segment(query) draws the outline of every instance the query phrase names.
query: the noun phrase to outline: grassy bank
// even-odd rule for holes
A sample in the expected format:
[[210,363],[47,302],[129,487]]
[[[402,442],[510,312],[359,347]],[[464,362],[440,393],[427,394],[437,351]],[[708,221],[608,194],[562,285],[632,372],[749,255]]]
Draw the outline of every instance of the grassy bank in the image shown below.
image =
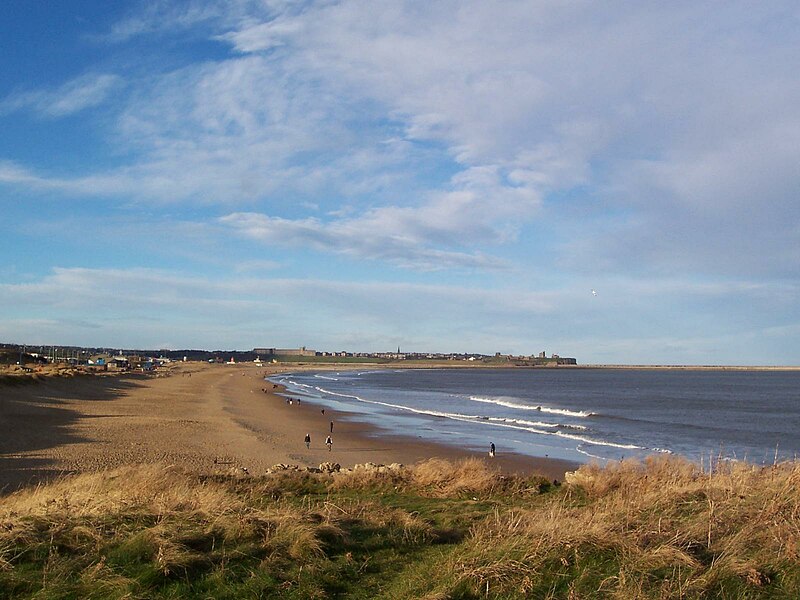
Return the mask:
[[584,467],[566,484],[556,487],[543,479],[504,477],[475,460],[452,465],[436,459],[407,469],[382,472],[361,470],[331,475],[286,471],[262,477],[203,478],[163,466],[145,466],[71,478],[0,499],[0,598],[85,598],[783,598],[800,598],[800,469],[793,463],[765,469],[741,465],[719,465],[711,474],[678,459],[658,459],[645,464],[622,463],[603,469]]

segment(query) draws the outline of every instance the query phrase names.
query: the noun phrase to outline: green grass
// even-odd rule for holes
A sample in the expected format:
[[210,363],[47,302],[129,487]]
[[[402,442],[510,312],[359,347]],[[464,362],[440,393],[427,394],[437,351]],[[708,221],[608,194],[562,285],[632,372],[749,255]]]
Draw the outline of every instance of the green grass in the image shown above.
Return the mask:
[[541,479],[504,478],[476,460],[454,465],[435,460],[391,474],[343,474],[335,476],[290,472],[257,478],[205,478],[165,467],[145,466],[67,479],[0,499],[0,598],[355,598],[504,599],[527,598],[724,598],[735,599],[800,598],[800,469],[793,463],[765,470],[744,466],[721,466],[711,475],[675,459],[644,464],[625,463],[604,469],[585,467],[564,486],[549,486]]

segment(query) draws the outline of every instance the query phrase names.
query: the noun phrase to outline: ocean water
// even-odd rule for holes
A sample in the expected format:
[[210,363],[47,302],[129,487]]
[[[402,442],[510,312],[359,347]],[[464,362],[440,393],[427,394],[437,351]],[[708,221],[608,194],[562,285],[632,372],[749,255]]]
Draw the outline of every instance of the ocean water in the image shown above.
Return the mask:
[[672,452],[696,460],[709,456],[745,460],[762,465],[800,455],[800,371],[731,371],[583,369],[406,369],[390,370],[292,373],[269,378],[288,387],[288,394],[351,413],[353,420],[370,422],[385,431],[483,451],[493,442],[498,452],[509,451],[535,456],[547,456],[584,462],[594,459],[602,461]]

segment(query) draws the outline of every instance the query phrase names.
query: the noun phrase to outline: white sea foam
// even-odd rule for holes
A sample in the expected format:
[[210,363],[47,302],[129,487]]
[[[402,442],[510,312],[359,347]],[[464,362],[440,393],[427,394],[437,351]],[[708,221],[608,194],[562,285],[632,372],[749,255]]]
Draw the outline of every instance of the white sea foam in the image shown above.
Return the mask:
[[338,393],[318,387],[314,388],[321,392],[329,395],[355,399],[360,402],[388,407],[420,414],[444,418],[466,421],[477,421],[481,418],[477,415],[465,415],[457,413],[449,413],[431,410],[421,409],[417,409],[412,407],[362,398],[356,395]]
[[644,450],[646,448],[632,444],[626,444],[618,443],[602,440],[597,440],[578,435],[563,433],[565,432],[555,431],[552,435],[582,442],[587,444],[605,446],[623,449],[633,449]]
[[314,389],[312,386],[305,384],[293,381],[294,380],[286,380],[282,383],[288,383],[288,384],[293,386],[300,387],[308,389]]
[[[426,416],[505,428],[537,435],[551,436],[571,442],[566,444],[576,451],[588,457],[604,460],[613,460],[600,454],[609,454],[611,450],[601,451],[601,447],[631,451],[636,455],[642,452],[673,454],[671,450],[665,448],[641,446],[634,444],[593,438],[598,433],[583,425],[516,418],[447,412],[409,406],[365,398],[354,394],[336,392],[317,386],[299,382],[290,377],[281,377],[274,380],[310,394],[320,393],[332,397],[338,397],[363,403]],[[593,412],[564,409],[547,406],[533,406],[513,397],[489,397],[448,394],[448,396],[487,404],[528,411],[535,411],[546,419],[545,415],[559,415],[580,419],[595,416]],[[337,377],[315,374],[316,379],[338,381]],[[350,374],[335,373],[344,377]],[[449,432],[441,431],[442,435]]]
[[488,419],[478,415],[468,415],[413,408],[407,406],[367,399],[351,394],[345,394],[333,392],[319,387],[315,387],[319,392],[334,396],[351,398],[360,402],[388,407],[424,415],[463,421],[481,423],[520,430],[543,435],[549,435],[593,445],[606,446],[624,449],[643,449],[642,447],[631,444],[623,444],[602,440],[597,440],[578,435],[538,428],[543,427],[551,428],[558,425],[544,423],[533,425],[522,425],[513,423],[506,419],[501,421]]
[[565,433],[561,431],[548,431],[539,429],[532,427],[526,427],[504,423],[496,423],[496,425],[526,431],[543,435],[549,435],[572,440],[591,445],[612,447],[624,449],[636,449],[641,450],[645,448],[632,444],[624,444],[602,440],[594,439],[578,435]]
[[584,426],[580,425],[574,425],[536,421],[529,421],[521,419],[517,419],[500,417],[481,417],[481,419],[490,421],[491,422],[503,422],[522,425],[524,426],[568,429],[583,430],[588,429]]
[[576,447],[576,451],[589,457],[592,458],[605,461],[609,461],[610,459],[606,457],[599,456],[586,451],[580,447]]
[[559,424],[536,421],[530,421],[518,419],[495,417],[483,417],[480,419],[495,423],[506,423],[515,424],[523,426],[536,427],[555,428],[559,427]]
[[500,398],[487,398],[476,396],[470,396],[469,399],[473,401],[492,404],[517,409],[535,411],[545,413],[584,418],[593,416],[597,413],[581,411],[574,411],[566,409],[561,409],[544,406],[534,406],[516,403]]

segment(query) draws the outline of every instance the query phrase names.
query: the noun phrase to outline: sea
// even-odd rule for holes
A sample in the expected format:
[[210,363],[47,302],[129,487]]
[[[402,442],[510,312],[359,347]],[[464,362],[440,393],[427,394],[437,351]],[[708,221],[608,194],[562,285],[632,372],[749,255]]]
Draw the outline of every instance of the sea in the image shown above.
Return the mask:
[[377,426],[375,435],[392,433],[484,452],[494,442],[498,453],[507,451],[538,457],[550,457],[582,462],[641,458],[655,454],[677,454],[695,461],[729,459],[764,464],[795,458],[800,454],[800,371],[641,369],[392,369],[355,371],[295,372],[273,377],[269,380],[286,386],[288,395],[347,413],[345,418]]

